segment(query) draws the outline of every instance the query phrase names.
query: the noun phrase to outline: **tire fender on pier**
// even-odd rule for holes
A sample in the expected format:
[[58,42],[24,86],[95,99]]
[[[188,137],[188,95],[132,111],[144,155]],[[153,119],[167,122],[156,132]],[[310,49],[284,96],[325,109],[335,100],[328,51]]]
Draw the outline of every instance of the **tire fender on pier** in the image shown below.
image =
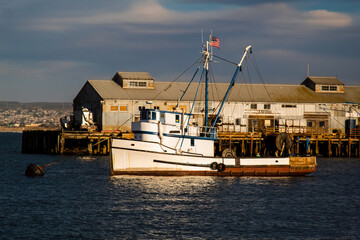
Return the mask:
[[225,158],[228,157],[236,157],[236,155],[233,149],[229,148],[227,148],[222,151],[222,155],[221,156]]

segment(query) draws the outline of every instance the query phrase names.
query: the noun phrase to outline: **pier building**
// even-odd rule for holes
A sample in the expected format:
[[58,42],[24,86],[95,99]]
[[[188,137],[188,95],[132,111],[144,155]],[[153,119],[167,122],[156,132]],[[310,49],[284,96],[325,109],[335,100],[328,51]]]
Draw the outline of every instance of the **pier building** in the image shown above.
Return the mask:
[[[266,131],[303,133],[313,131],[320,133],[327,133],[346,132],[349,128],[354,128],[359,124],[360,112],[360,86],[345,86],[337,77],[317,77],[309,76],[299,85],[265,84],[235,84],[228,100],[225,105],[219,125],[220,131],[231,132],[262,132]],[[189,83],[179,82],[156,82],[148,72],[117,72],[111,80],[88,80],[73,101],[74,120],[79,127],[88,119],[87,125],[92,124],[100,131],[130,131],[131,122],[140,119],[139,108],[154,108],[171,111],[178,104],[178,99]],[[178,106],[188,112],[193,108],[192,125],[200,124],[204,119],[204,110],[201,103],[204,99],[199,99],[194,103],[193,97],[197,87],[197,83],[193,83],[194,87],[190,88]],[[227,88],[228,84],[224,83],[211,83],[209,88],[214,90],[209,96],[209,111],[215,113]],[[200,86],[198,91],[204,91],[204,87]],[[200,92],[198,96],[204,96]]]

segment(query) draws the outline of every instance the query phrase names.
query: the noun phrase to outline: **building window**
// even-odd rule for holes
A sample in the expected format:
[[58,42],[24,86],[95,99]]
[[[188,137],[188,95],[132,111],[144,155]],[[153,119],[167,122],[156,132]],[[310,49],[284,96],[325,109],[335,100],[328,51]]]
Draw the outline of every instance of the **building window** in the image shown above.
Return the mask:
[[127,105],[120,105],[119,107],[119,111],[122,112],[127,112]]
[[257,104],[251,104],[251,109],[257,109]]
[[284,104],[280,107],[285,108],[295,108],[298,106],[294,105],[288,104]]
[[137,87],[138,86],[138,82],[132,81],[130,81],[129,84],[130,87]]
[[146,87],[147,86],[146,82],[139,82],[138,85],[140,87]]
[[118,106],[116,105],[112,105],[114,106],[110,106],[110,111],[115,112],[119,111],[118,110]]
[[333,86],[325,85],[326,86],[322,86],[321,89],[323,91],[337,91],[337,86]]
[[143,81],[130,81],[129,84],[130,87],[147,87],[147,82]]
[[337,86],[330,86],[330,91],[337,91]]
[[270,109],[270,106],[272,105],[268,104],[264,104],[264,109]]

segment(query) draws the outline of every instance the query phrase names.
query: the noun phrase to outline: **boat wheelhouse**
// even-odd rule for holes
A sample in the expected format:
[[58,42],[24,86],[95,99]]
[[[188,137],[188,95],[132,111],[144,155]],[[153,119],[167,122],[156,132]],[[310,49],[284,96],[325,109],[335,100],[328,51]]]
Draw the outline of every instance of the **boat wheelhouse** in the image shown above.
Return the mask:
[[199,154],[205,156],[214,156],[214,141],[217,140],[217,131],[215,127],[202,127],[189,124],[191,116],[190,114],[186,114],[182,111],[165,111],[154,109],[140,109],[140,121],[136,122],[132,122],[132,131],[134,134],[134,140],[139,141],[145,141],[157,143],[162,147],[161,150],[167,152],[189,154]]

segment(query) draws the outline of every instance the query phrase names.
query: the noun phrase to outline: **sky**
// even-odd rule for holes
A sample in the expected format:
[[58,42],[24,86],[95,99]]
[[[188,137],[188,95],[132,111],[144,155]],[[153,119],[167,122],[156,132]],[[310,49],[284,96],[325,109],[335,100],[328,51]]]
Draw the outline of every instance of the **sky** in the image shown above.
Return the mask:
[[[239,62],[246,46],[253,45],[252,63],[259,68],[259,74],[251,74],[247,80],[238,79],[247,83],[285,84],[299,85],[306,77],[308,63],[311,76],[336,76],[347,86],[360,86],[360,0],[294,0],[290,1],[278,0],[271,1],[257,0],[88,0],[61,0],[57,1],[41,0],[0,0],[0,101],[39,102],[72,102],[87,80],[109,80],[119,71],[149,72],[156,81],[171,82],[200,57],[202,42],[201,30],[206,40],[211,32],[220,39],[220,49],[214,49],[214,54],[233,62]],[[218,60],[211,65],[216,82],[228,82],[232,77],[235,65]],[[185,74],[181,81],[189,81],[193,72]]]

